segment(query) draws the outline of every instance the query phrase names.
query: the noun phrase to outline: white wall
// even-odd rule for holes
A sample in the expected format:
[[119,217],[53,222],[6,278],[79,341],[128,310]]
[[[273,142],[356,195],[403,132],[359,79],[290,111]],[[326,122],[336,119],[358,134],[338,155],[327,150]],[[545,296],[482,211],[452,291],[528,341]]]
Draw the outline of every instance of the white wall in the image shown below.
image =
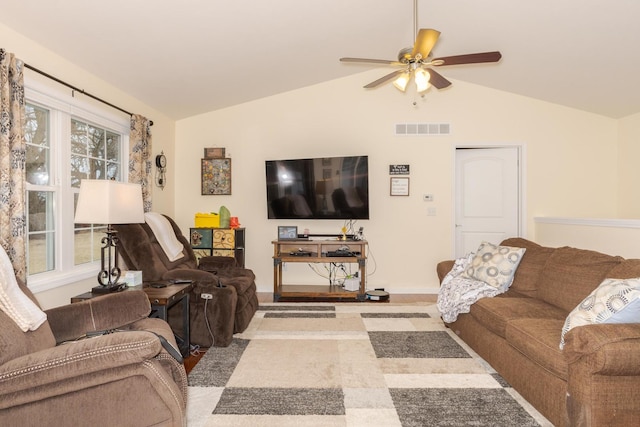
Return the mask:
[[640,258],[640,219],[600,219],[578,218],[560,218],[546,217],[544,218],[536,218],[536,224],[535,241],[544,246],[554,247],[569,246],[596,251],[612,255],[621,256],[625,258]]
[[620,196],[619,199],[619,216],[622,218],[640,218],[640,192],[638,188],[640,184],[640,169],[637,164],[640,158],[640,113],[619,120],[619,166],[618,187]]
[[[533,217],[538,215],[610,217],[617,214],[617,121],[531,99],[456,81],[451,88],[441,91],[431,90],[423,100],[412,93],[402,94],[389,85],[369,92],[361,87],[382,74],[384,69],[368,72],[178,121],[176,127],[176,161],[178,170],[175,217],[184,231],[193,225],[194,212],[218,211],[222,204],[247,228],[247,266],[256,272],[259,291],[272,292],[272,242],[278,225],[295,225],[316,232],[338,232],[343,221],[299,221],[267,220],[264,161],[270,159],[354,155],[369,155],[371,219],[357,223],[363,226],[374,257],[369,264],[369,288],[385,286],[392,293],[433,292],[438,288],[434,265],[452,254],[452,202],[454,147],[458,145],[522,145],[526,148],[526,228],[533,229]],[[199,167],[204,147],[223,146],[233,161],[233,194],[229,196],[201,196]],[[452,133],[448,136],[399,137],[394,135],[395,123],[451,123]],[[389,197],[388,164],[411,164],[411,197]],[[309,283],[312,272],[294,270],[286,278]],[[435,202],[422,202],[423,193],[435,194]],[[436,207],[437,216],[427,216],[427,207]],[[593,201],[593,193],[599,194],[598,204]]]
[[[154,186],[153,197],[154,209],[172,215],[174,210],[175,177],[174,149],[175,121],[124,92],[96,77],[82,68],[82,64],[72,64],[20,34],[0,24],[0,46],[26,63],[124,109],[131,112],[144,115],[155,122],[152,128],[153,142],[153,155],[159,154],[163,149],[168,159],[168,184],[163,191]],[[45,309],[69,303],[71,297],[80,293],[88,291],[91,287],[96,285],[96,279],[92,278],[47,291],[41,292],[36,295],[38,300]],[[60,85],[30,70],[25,70],[25,80],[35,79],[45,85],[50,85],[59,90]],[[85,96],[86,101],[102,105]],[[67,91],[71,100],[71,90]],[[75,97],[82,97],[77,92]]]

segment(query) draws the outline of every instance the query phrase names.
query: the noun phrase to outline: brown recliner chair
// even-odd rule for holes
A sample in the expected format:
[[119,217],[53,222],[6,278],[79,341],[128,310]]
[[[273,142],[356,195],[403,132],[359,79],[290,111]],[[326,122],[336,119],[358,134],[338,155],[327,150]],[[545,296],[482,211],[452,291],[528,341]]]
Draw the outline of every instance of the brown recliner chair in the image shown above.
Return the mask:
[[[147,317],[151,309],[147,295],[141,291],[127,291],[46,310],[48,320],[34,331],[23,332],[9,316],[0,309],[0,422],[1,426],[61,426],[84,425],[139,426],[184,426],[186,422],[187,379],[184,366],[164,349],[159,334],[175,349],[177,345],[169,325],[161,319]],[[91,331],[119,329],[119,331],[87,338]],[[19,282],[20,289],[37,303],[30,291]]]
[[[209,335],[200,332],[204,330],[202,306],[205,302],[201,297],[201,293],[211,293],[214,299],[224,298],[228,301],[219,308],[232,310],[233,324],[231,326],[234,333],[244,332],[257,310],[258,302],[254,273],[250,270],[236,266],[234,258],[212,256],[203,258],[198,262],[189,242],[174,221],[165,215],[169,221],[177,238],[183,245],[183,257],[173,262],[169,260],[151,229],[146,223],[112,225],[118,234],[120,254],[128,269],[141,271],[144,282],[177,279],[186,279],[195,281],[196,285],[190,296],[191,341],[202,346],[209,344],[198,339],[200,335]],[[214,332],[217,337],[227,336],[227,338],[212,344],[219,347],[230,344],[230,338],[219,330]],[[171,316],[169,320],[174,328],[179,327],[173,322],[180,316]],[[216,328],[228,327],[217,322]],[[236,295],[228,296],[229,290]]]

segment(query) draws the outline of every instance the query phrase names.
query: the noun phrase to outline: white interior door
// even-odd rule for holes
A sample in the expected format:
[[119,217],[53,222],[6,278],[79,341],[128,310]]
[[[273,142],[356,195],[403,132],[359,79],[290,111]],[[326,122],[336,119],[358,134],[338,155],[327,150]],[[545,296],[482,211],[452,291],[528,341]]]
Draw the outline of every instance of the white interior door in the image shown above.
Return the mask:
[[508,237],[520,236],[520,184],[519,147],[505,147],[501,148],[456,148],[455,241],[455,258],[476,250],[483,240],[496,244]]

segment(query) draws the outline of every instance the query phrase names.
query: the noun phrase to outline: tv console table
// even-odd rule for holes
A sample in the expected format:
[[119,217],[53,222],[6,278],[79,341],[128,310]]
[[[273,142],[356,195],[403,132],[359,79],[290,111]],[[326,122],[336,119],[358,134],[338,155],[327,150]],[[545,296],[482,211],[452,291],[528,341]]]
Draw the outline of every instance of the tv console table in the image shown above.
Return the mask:
[[[362,240],[312,240],[301,239],[297,240],[280,240],[272,241],[274,248],[273,262],[274,266],[274,291],[273,298],[274,302],[285,301],[362,301],[366,299],[365,291],[366,269],[366,254],[367,242]],[[332,263],[338,264],[357,263],[359,267],[359,278],[360,284],[358,291],[348,291],[338,284],[315,285],[303,285],[283,284],[283,263],[305,263],[309,264]],[[341,249],[346,249],[347,254],[343,255],[337,252]]]

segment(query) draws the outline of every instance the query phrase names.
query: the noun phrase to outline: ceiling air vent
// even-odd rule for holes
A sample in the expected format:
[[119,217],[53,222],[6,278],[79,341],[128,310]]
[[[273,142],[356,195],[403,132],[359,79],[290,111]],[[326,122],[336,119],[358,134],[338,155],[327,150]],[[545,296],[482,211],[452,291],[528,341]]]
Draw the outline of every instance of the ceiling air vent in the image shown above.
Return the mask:
[[450,123],[402,123],[395,125],[395,135],[450,135]]

